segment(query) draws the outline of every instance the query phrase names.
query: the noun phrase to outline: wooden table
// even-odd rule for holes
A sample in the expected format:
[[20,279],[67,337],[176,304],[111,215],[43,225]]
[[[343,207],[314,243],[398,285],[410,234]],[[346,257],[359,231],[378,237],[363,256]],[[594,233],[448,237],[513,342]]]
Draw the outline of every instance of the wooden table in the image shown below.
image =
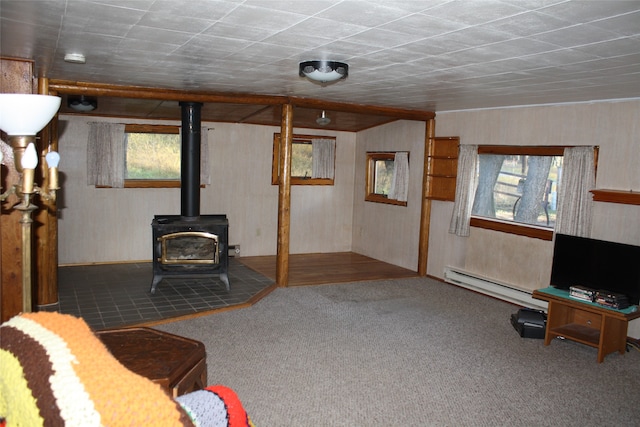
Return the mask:
[[127,328],[97,332],[97,335],[117,360],[130,370],[160,385],[173,397],[204,388],[207,384],[206,356],[204,344],[197,341],[149,328]]
[[640,310],[635,306],[622,310],[618,310],[581,300],[570,298],[568,291],[552,288],[547,288],[533,291],[532,298],[548,301],[547,325],[545,335],[544,345],[549,345],[554,338],[563,337],[598,349],[597,359],[598,363],[603,362],[606,355],[617,351],[621,354],[625,354],[628,325],[628,321],[640,317]]

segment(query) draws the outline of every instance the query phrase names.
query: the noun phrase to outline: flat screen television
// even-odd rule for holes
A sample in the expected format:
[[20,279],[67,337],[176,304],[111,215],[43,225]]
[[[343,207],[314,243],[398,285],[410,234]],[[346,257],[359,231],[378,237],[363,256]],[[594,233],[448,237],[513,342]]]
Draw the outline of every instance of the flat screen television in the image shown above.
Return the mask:
[[640,246],[612,242],[560,234],[556,234],[555,239],[551,278],[551,286],[561,289],[567,289],[571,286],[578,285],[598,290],[605,290],[626,295],[631,304],[639,305],[640,295]]

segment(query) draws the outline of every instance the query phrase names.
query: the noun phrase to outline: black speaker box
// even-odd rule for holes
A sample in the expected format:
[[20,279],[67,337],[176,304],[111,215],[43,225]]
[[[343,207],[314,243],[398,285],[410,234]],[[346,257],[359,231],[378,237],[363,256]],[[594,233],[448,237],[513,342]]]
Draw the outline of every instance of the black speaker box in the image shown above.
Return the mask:
[[522,338],[532,338],[543,339],[545,336],[547,316],[543,311],[526,308],[518,309],[518,312],[511,315],[511,323]]

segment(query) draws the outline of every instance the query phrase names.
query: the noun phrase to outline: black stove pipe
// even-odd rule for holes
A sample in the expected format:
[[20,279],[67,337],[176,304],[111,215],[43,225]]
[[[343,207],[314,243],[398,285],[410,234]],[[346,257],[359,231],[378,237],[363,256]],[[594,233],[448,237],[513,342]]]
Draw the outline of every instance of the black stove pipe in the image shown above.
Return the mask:
[[196,102],[180,102],[182,123],[181,148],[181,216],[186,219],[195,219],[199,217],[200,213],[200,168],[201,146],[201,111],[202,103]]

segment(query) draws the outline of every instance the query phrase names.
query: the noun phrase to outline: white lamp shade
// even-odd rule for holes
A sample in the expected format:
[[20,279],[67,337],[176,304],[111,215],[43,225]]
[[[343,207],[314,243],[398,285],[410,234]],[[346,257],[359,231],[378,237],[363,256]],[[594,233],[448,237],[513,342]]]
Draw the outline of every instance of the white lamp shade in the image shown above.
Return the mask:
[[56,96],[24,94],[0,94],[0,129],[4,131],[7,135],[18,135],[22,136],[35,135],[46,126],[58,110],[61,102],[61,98]]

